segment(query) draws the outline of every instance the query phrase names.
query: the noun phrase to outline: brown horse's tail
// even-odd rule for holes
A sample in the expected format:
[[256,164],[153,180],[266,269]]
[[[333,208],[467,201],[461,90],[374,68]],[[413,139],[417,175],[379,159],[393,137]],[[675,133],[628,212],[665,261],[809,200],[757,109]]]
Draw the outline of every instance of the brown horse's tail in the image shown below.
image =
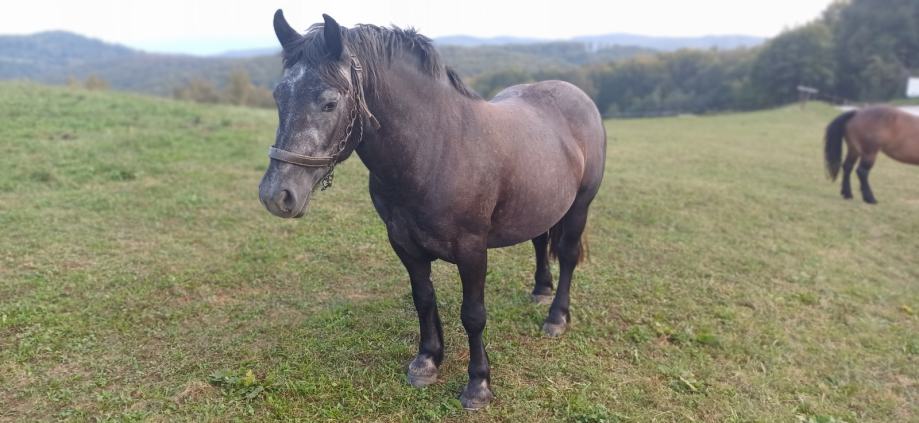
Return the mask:
[[[563,225],[560,223],[552,227],[549,231],[549,254],[552,259],[558,259],[558,247],[564,234]],[[578,247],[578,264],[588,259],[589,251],[588,244],[587,229],[585,224],[585,228],[580,237]]]
[[853,110],[844,113],[835,118],[826,128],[825,137],[825,147],[824,152],[826,169],[831,180],[835,180],[839,172],[842,160],[842,146],[846,131],[846,126],[849,120],[854,117],[857,111]]

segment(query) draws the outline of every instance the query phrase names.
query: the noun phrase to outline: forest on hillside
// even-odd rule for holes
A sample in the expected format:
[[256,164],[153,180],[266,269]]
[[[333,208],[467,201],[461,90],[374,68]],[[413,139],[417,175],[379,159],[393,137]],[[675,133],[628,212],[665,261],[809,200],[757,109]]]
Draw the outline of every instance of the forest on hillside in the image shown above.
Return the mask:
[[795,101],[798,97],[797,86],[802,85],[819,89],[819,99],[837,102],[879,102],[904,97],[908,77],[919,73],[919,2],[912,0],[839,0],[831,5],[819,18],[805,25],[785,31],[760,47],[725,50],[685,49],[673,52],[657,52],[640,48],[616,47],[591,51],[586,44],[570,43],[468,47],[440,46],[445,61],[458,69],[476,91],[489,98],[508,85],[551,79],[565,80],[580,87],[591,96],[604,116],[640,116],[682,113],[705,113],[730,110],[748,110],[770,107]]
[[702,113],[726,110],[745,110],[769,107],[794,101],[798,98],[797,86],[803,85],[819,89],[821,99],[835,101],[878,102],[903,97],[909,76],[919,74],[919,0],[841,0],[832,4],[819,19],[800,27],[788,30],[758,48],[729,50],[687,50],[649,55],[603,64],[585,65],[573,70],[512,68],[478,75],[471,79],[472,87],[487,97],[507,85],[547,79],[562,79],[578,85],[592,97],[605,116],[634,116],[675,113]]

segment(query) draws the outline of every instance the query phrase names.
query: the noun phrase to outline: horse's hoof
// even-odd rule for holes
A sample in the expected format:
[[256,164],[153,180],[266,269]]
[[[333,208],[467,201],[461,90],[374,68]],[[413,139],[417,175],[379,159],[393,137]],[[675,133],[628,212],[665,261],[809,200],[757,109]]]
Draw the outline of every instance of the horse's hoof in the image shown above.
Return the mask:
[[844,199],[849,200],[853,199],[853,195],[850,193],[843,193],[841,194]]
[[482,380],[474,385],[470,380],[460,397],[461,404],[464,409],[473,411],[482,409],[488,405],[494,397],[488,386],[486,381]]
[[533,303],[540,305],[548,305],[552,303],[554,299],[554,294],[531,294],[531,299]]
[[551,337],[556,337],[560,336],[565,333],[568,327],[568,323],[555,323],[545,322],[542,329],[545,335]]
[[568,330],[568,319],[563,317],[562,319],[562,323],[551,323],[547,317],[546,320],[542,325],[542,331],[549,337],[556,338],[554,337],[560,336]]
[[868,204],[874,205],[878,204],[878,201],[876,199],[872,198],[867,198],[863,200],[865,201],[864,202]]
[[425,387],[434,383],[437,381],[438,373],[437,367],[431,358],[421,356],[417,356],[409,365],[407,374],[409,383],[413,386],[417,388]]

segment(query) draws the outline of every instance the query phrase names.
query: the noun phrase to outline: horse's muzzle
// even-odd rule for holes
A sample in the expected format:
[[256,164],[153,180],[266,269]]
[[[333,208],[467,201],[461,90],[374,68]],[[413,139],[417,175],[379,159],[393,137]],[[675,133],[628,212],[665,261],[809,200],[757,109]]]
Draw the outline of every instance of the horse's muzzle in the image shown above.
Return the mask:
[[304,215],[308,205],[308,201],[301,202],[295,193],[286,189],[278,189],[265,195],[260,189],[260,200],[267,210],[276,216],[284,218],[298,218]]
[[286,178],[269,170],[259,185],[259,200],[271,214],[283,218],[298,218],[304,216],[308,208],[312,190],[314,175],[299,173],[295,175],[290,175]]

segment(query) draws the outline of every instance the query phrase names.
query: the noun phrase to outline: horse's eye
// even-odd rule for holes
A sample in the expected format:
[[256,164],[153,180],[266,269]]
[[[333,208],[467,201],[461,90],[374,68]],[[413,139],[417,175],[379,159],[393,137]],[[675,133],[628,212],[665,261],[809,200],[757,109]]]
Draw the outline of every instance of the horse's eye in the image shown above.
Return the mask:
[[337,106],[337,103],[335,102],[329,102],[324,105],[322,109],[325,112],[330,112],[334,110]]

